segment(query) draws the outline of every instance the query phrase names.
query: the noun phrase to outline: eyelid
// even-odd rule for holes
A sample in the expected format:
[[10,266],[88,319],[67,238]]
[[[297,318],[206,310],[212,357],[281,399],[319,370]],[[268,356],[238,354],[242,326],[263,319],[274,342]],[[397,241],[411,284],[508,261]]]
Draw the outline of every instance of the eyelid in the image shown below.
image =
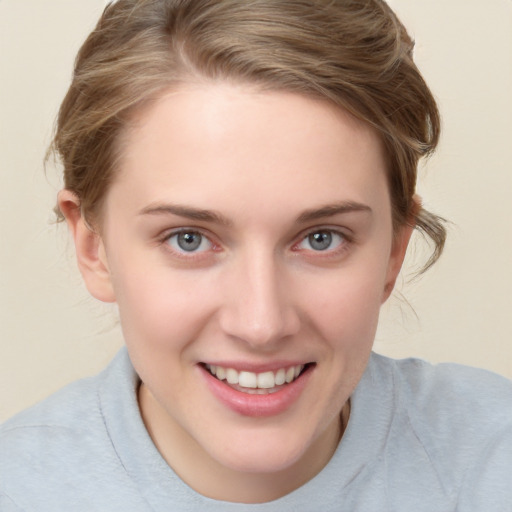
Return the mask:
[[[182,226],[181,227],[168,229],[161,234],[158,238],[159,243],[164,246],[166,251],[170,252],[173,256],[184,259],[190,260],[207,257],[208,253],[212,252],[219,252],[221,246],[216,242],[211,234],[202,228]],[[183,233],[196,233],[207,239],[210,245],[208,249],[200,251],[192,251],[188,252],[184,250],[178,250],[172,247],[168,242],[173,237]]]
[[[315,257],[329,257],[335,255],[335,256],[343,252],[348,249],[348,247],[354,243],[354,236],[348,228],[344,229],[339,227],[327,226],[316,226],[303,231],[292,245],[292,250],[297,252],[304,251],[315,255]],[[311,235],[320,232],[329,232],[339,236],[343,239],[340,245],[332,249],[320,250],[315,251],[314,249],[301,249],[297,247]]]
[[[169,252],[174,256],[183,259],[190,260],[207,257],[211,251],[217,253],[222,251],[222,245],[218,242],[213,234],[204,228],[195,226],[181,226],[174,228],[170,228],[164,231],[158,237],[158,241],[161,245],[165,246],[165,250]],[[338,226],[321,225],[308,228],[302,231],[295,239],[291,246],[292,252],[308,252],[318,258],[324,257],[325,258],[338,256],[349,249],[349,247],[355,243],[355,238],[351,229]],[[195,251],[188,252],[175,250],[167,243],[170,238],[181,233],[192,233],[198,233],[207,239],[211,245],[209,249],[197,252]],[[301,249],[297,246],[304,241],[309,235],[323,231],[330,232],[341,237],[342,241],[339,246],[333,249],[327,249],[323,251],[311,249]]]
[[163,241],[167,240],[173,236],[178,235],[182,233],[198,233],[212,241],[213,235],[207,230],[201,227],[191,226],[178,226],[180,227],[169,228],[162,231],[160,235],[158,235],[159,240]]

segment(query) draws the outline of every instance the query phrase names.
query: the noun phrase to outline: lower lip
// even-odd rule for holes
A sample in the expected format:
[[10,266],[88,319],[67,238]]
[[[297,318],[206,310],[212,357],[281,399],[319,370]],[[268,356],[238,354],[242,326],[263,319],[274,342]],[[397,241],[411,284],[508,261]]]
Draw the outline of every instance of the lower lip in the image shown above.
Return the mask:
[[199,367],[212,394],[222,403],[235,412],[244,416],[257,417],[266,417],[276,415],[284,412],[288,409],[296,402],[306,385],[313,370],[312,366],[308,368],[294,381],[276,392],[262,395],[245,393],[232,388],[224,381],[220,381],[201,366]]

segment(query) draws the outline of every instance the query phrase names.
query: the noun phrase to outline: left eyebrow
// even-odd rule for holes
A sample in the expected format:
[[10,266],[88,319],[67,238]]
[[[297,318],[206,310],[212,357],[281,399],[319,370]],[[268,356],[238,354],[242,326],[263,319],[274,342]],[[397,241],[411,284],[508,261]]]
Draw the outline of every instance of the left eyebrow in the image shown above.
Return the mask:
[[364,212],[370,214],[372,213],[372,209],[367,205],[361,203],[349,201],[350,202],[345,202],[330,204],[314,209],[307,210],[300,214],[295,223],[304,223],[341,214],[356,212]]

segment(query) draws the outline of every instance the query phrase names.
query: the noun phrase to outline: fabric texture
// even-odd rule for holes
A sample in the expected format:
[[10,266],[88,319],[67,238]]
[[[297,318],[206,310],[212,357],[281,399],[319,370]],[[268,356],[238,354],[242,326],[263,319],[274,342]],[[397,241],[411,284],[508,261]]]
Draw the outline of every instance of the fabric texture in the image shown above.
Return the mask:
[[122,349],[107,369],[95,377],[76,382],[41,403],[9,420],[0,427],[0,512],[70,512],[222,511],[259,512],[282,511],[417,512],[507,512],[512,511],[512,382],[491,373],[452,364],[431,365],[423,361],[411,359],[398,361],[374,354],[351,400],[351,416],[343,438],[329,463],[314,479],[288,495],[268,503],[253,505],[216,501],[198,494],[180,480],[159,454],[143,425],[136,399],[138,380],[126,350]]

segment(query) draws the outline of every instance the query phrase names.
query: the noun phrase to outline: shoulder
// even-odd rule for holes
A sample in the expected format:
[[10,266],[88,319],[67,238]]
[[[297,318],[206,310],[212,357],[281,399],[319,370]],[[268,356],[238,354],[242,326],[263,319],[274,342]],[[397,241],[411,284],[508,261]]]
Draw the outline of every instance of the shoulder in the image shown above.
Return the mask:
[[82,416],[88,413],[94,405],[96,400],[98,383],[98,377],[89,377],[72,383],[61,389],[44,400],[14,416],[0,426],[0,437],[2,438],[9,435],[13,432],[27,428],[34,428],[45,426],[76,427],[76,422],[77,416]]
[[70,458],[72,453],[76,454],[79,447],[89,451],[93,433],[96,437],[101,421],[101,414],[98,404],[97,390],[100,377],[81,380],[69,385],[43,401],[8,420],[0,428],[0,480],[5,481],[16,478],[17,472],[26,472],[29,467],[34,471],[39,467],[44,471],[51,471],[63,465],[63,461]]
[[381,356],[376,356],[380,364],[392,369],[396,388],[399,390],[400,399],[413,416],[417,415],[422,416],[429,415],[430,425],[434,427],[443,428],[451,424],[474,425],[473,431],[476,427],[499,430],[506,426],[512,426],[512,381],[489,371],[451,363],[432,364],[419,359],[392,360]]
[[[0,503],[8,510],[16,510],[14,503],[22,510],[29,508],[34,504],[33,499],[43,504],[49,494],[56,494],[56,490],[68,485],[69,479],[76,474],[95,444],[91,437],[100,424],[96,397],[97,377],[76,382],[59,391],[47,399],[13,417],[0,427]],[[43,506],[41,510],[49,510]]]
[[4,440],[23,436],[25,431],[29,437],[34,438],[39,430],[46,432],[55,429],[64,432],[89,432],[92,424],[103,423],[101,408],[101,394],[103,389],[108,386],[116,386],[120,388],[126,384],[122,381],[132,378],[129,374],[132,370],[126,351],[122,349],[105,369],[97,375],[81,379],[66,386],[44,400],[9,419],[0,426],[0,446],[3,450],[7,445]]
[[395,415],[404,419],[413,430],[416,436],[430,450],[439,450],[439,458],[443,461],[446,457],[446,449],[452,447],[468,448],[467,453],[475,453],[478,448],[506,432],[510,432],[512,439],[512,381],[488,371],[452,363],[432,364],[419,359],[394,360],[377,354],[372,354],[369,370],[376,385],[387,383],[385,387],[393,396]]
[[50,432],[57,432],[61,435],[65,432],[79,434],[89,429],[91,422],[97,420],[98,410],[98,387],[101,375],[80,380],[68,385],[48,398],[8,420],[0,426],[0,453],[15,447],[18,442],[34,443],[38,435],[44,435],[46,440]]
[[[131,496],[134,500],[137,495],[131,482],[126,475],[114,449],[104,416],[102,397],[105,388],[122,379],[122,358],[117,357],[109,367],[97,376],[84,379],[69,385],[35,406],[15,416],[0,427],[0,503],[9,510],[14,509],[14,502],[20,509],[32,509],[35,503],[48,503],[40,510],[61,510],[63,502],[69,504],[68,510],[96,510],[97,502],[112,503],[116,495],[111,486],[122,488],[126,496]],[[108,508],[104,509],[115,510],[119,508]]]
[[[371,361],[377,372],[385,372],[392,375],[397,421],[401,426],[403,444],[405,436],[404,432],[409,432],[426,457],[445,489],[455,496],[461,510],[503,510],[503,505],[512,499],[512,381],[488,371],[450,363],[445,363],[434,365],[418,359],[393,360],[380,356],[374,356]],[[477,503],[484,508],[478,508]]]

